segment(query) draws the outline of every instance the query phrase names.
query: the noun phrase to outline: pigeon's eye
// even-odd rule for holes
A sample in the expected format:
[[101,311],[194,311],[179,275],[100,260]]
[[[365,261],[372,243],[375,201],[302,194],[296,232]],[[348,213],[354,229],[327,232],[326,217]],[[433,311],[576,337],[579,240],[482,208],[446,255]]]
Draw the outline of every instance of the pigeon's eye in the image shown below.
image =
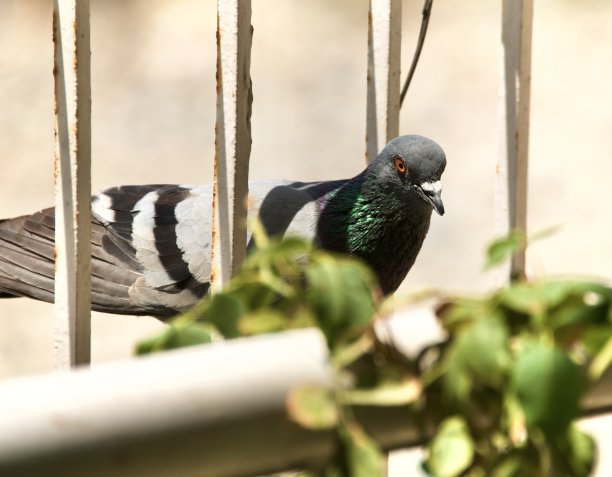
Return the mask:
[[407,170],[407,167],[403,159],[398,157],[398,158],[395,159],[395,166],[397,171],[401,174],[405,174]]

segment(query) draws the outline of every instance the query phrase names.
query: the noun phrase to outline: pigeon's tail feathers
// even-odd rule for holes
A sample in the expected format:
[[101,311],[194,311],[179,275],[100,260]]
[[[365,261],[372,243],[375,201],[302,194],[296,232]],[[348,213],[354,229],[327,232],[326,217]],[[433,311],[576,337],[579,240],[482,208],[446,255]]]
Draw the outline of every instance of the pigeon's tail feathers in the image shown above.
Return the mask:
[[[24,296],[47,302],[54,302],[54,209],[47,209],[29,216],[0,221],[0,298],[9,297]],[[136,271],[121,267],[102,247],[101,242],[106,235],[104,227],[95,220],[91,223],[92,233],[92,290],[91,297],[93,310],[118,314],[150,314],[158,316],[166,316],[176,313],[161,307],[145,307],[131,299],[130,288],[140,276]]]
[[[210,276],[210,245],[212,189],[208,187],[160,185],[125,186],[104,190],[92,198],[91,239],[91,297],[92,309],[109,313],[147,315],[166,317],[174,315],[198,302],[207,293]],[[55,209],[46,209],[34,214],[0,221],[0,297],[25,296],[48,302],[54,302]]]
[[[53,244],[40,235],[26,232],[25,224],[30,216],[23,216],[13,219],[1,220],[0,225],[0,291],[6,296],[26,296],[45,301],[53,301]],[[45,220],[41,220],[39,230],[40,234],[45,226]],[[38,214],[44,217],[44,210]]]
[[[46,209],[32,215],[19,217],[0,221],[0,297],[25,296],[48,302],[54,302],[54,209]],[[94,220],[92,224],[92,301],[94,309],[107,312],[132,314],[137,311],[129,296],[129,287],[137,278],[137,274],[128,272],[107,261],[100,252],[100,239],[104,234],[104,228]]]

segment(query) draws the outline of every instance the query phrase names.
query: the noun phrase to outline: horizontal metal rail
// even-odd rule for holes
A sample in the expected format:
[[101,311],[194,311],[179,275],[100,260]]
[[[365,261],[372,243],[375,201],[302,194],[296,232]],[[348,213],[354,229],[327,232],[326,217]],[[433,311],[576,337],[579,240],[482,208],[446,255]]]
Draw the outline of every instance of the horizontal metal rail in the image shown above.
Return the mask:
[[[287,419],[284,402],[290,389],[307,383],[329,387],[331,378],[324,341],[319,332],[311,329],[237,340],[184,349],[133,360],[100,365],[93,368],[10,381],[0,384],[0,476],[25,477],[46,475],[135,477],[238,476],[259,475],[322,462],[331,456],[335,443],[332,432],[305,430]],[[385,449],[418,444],[424,438],[412,424],[411,411],[406,407],[364,408],[357,415],[368,431]],[[612,407],[612,377],[611,373],[585,401],[586,413]]]

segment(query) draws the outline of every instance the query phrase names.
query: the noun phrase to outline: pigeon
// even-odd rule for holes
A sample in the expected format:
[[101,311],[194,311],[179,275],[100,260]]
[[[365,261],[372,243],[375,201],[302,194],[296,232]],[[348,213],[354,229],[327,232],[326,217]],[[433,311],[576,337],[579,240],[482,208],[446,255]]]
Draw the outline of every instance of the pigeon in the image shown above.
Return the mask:
[[[361,173],[350,179],[315,182],[267,181],[249,183],[248,216],[259,220],[270,236],[302,235],[308,238],[316,247],[358,257],[372,267],[384,295],[392,294],[399,286],[415,262],[429,228],[432,210],[443,216],[441,177],[446,165],[445,153],[438,144],[424,136],[406,135],[391,140],[380,153]],[[209,291],[211,270],[212,213],[212,185],[131,185],[108,188],[93,196],[91,229],[92,277],[91,305],[93,310],[115,314],[150,315],[163,319],[177,314],[196,304]],[[49,302],[54,301],[54,208],[48,208],[33,214],[0,221],[0,297],[25,296]]]

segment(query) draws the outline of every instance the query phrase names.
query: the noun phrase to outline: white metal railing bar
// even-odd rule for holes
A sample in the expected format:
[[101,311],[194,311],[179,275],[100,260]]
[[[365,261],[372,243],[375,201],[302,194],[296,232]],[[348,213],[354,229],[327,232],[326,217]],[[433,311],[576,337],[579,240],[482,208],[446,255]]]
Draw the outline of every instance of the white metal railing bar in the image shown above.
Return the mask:
[[56,369],[90,363],[90,268],[91,123],[90,52],[89,23],[89,0],[55,0],[53,16],[55,99],[55,289],[54,349]]
[[375,158],[384,145],[391,139],[399,135],[400,85],[401,51],[401,0],[370,0],[369,7],[367,88],[366,157],[367,162]]
[[[183,349],[137,359],[104,364],[88,369],[17,379],[0,383],[0,474],[15,477],[62,476],[165,477],[202,476],[229,477],[265,474],[310,464],[319,464],[329,458],[335,447],[333,431],[308,431],[288,421],[284,407],[288,391],[302,384],[329,386],[332,379],[324,340],[318,331],[310,329],[242,339]],[[417,444],[424,437],[416,426],[418,421],[406,407],[359,408],[356,415],[372,436],[386,449]],[[612,406],[612,374],[608,374],[585,401],[586,412]],[[422,348],[427,342],[415,343],[413,337],[419,336],[420,320],[410,320],[401,333],[392,335],[394,342],[408,341],[405,346]]]
[[251,0],[218,0],[217,29],[217,117],[216,128],[215,189],[213,203],[213,240],[212,283],[213,288],[220,288],[229,281],[243,262],[246,252],[246,202],[248,191],[248,174],[251,145],[251,131],[250,122],[252,99],[250,72],[250,58],[252,34],[251,21]]
[[[400,89],[401,59],[401,27],[402,15],[401,0],[370,0],[368,15],[368,54],[367,77],[366,130],[366,147],[365,158],[367,163],[376,158],[383,146],[391,139],[399,135]],[[384,473],[388,474],[388,460],[387,458]]]
[[[503,0],[502,13],[501,71],[500,84],[498,153],[495,217],[497,235],[502,236],[516,229],[527,231],[527,185],[530,101],[532,25],[533,17],[533,0]],[[525,253],[521,252],[515,255],[509,265],[501,271],[500,282],[504,282],[510,278],[521,278],[525,276]]]
[[183,349],[126,361],[98,365],[90,369],[16,380],[0,383],[0,474],[20,477],[50,475],[95,477],[100,476],[216,476],[259,475],[303,462],[311,462],[331,453],[335,443],[331,432],[310,432],[288,421],[283,410],[287,392],[294,387],[305,383],[326,386],[331,382],[326,357],[326,346],[320,334],[311,329],[281,334],[242,339]]

